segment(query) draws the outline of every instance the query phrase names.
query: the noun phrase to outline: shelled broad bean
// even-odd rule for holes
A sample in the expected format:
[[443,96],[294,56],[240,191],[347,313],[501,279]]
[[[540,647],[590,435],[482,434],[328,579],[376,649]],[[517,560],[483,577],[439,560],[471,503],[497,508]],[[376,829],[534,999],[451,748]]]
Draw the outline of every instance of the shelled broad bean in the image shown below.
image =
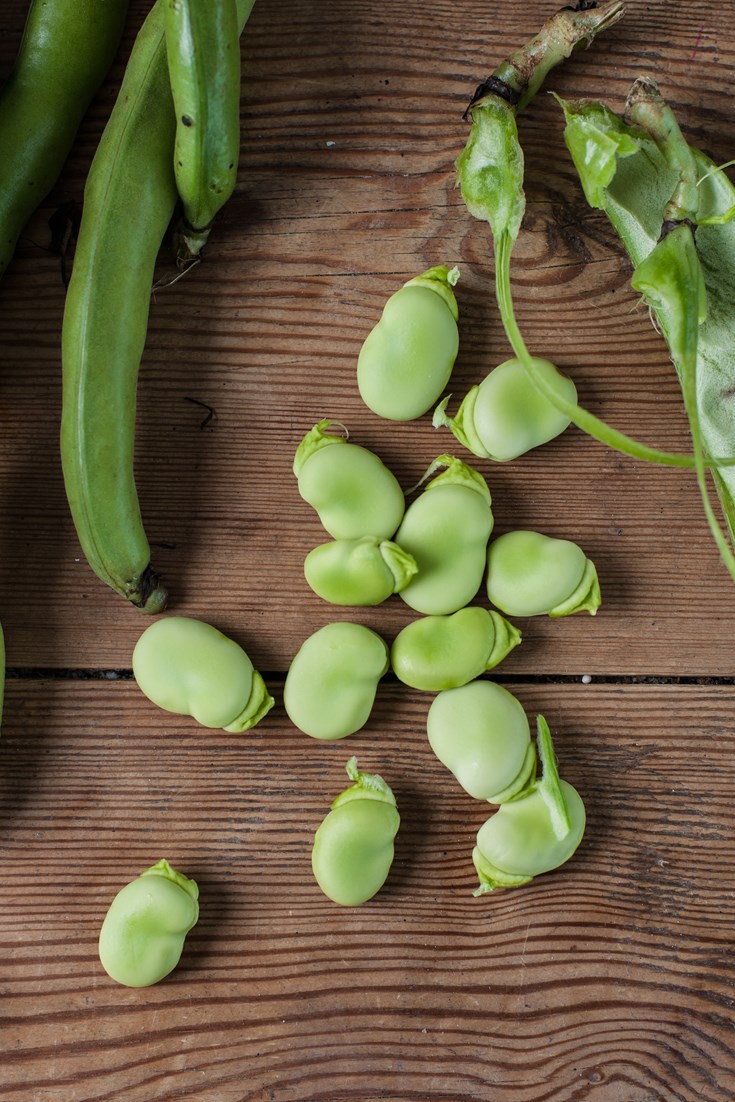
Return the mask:
[[585,610],[594,616],[602,601],[596,568],[580,547],[572,541],[554,538],[534,531],[516,530],[501,535],[491,542],[487,554],[487,594],[490,602],[507,615],[524,616],[548,615],[557,618]]
[[344,906],[354,906],[366,902],[379,891],[387,879],[394,857],[394,840],[401,823],[393,792],[380,775],[361,772],[357,767],[357,760],[354,756],[347,763],[346,770],[353,783],[335,799],[329,812],[316,831],[312,851],[312,867],[315,878],[324,894],[333,901]]

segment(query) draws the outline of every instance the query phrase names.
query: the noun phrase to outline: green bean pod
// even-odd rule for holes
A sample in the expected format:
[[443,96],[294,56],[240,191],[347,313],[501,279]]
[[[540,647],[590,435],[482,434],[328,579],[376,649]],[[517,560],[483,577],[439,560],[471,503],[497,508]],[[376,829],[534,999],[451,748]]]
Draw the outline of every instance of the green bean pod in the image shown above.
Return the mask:
[[174,117],[166,60],[163,1],[157,1],[136,38],[119,94],[92,163],[85,188],[83,212],[64,315],[62,333],[63,396],[61,431],[61,456],[66,491],[80,543],[90,566],[103,581],[145,612],[157,613],[166,605],[166,594],[150,564],[150,550],[142,522],[133,471],[137,375],[146,337],[153,274],[159,248],[178,199],[173,169]]
[[438,691],[462,686],[498,665],[521,640],[521,632],[497,612],[477,606],[463,608],[450,615],[421,617],[405,626],[394,639],[391,649],[391,663],[393,671],[402,682],[412,687],[427,691]]
[[25,224],[56,182],[72,145],[83,115],[112,63],[120,42],[129,0],[32,0],[15,65],[0,94],[0,276],[5,271]]
[[236,5],[235,0],[166,0],[166,43],[169,74],[176,115],[176,131],[174,165],[177,186],[183,205],[184,218],[175,235],[178,259],[186,260],[198,255],[206,242],[212,221],[234,191],[240,150],[240,32],[255,0]]

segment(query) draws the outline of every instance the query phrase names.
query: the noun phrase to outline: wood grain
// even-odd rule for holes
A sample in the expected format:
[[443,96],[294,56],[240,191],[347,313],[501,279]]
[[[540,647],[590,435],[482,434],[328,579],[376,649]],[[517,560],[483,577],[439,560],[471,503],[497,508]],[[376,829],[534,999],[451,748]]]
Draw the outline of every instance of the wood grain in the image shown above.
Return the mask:
[[[211,240],[205,261],[177,284],[164,249],[140,381],[137,481],[155,563],[171,587],[172,610],[207,618],[243,637],[261,668],[284,671],[297,642],[333,613],[311,596],[302,577],[303,557],[325,534],[298,496],[290,465],[299,438],[323,415],[342,418],[356,440],[376,449],[408,487],[454,438],[431,428],[429,417],[401,427],[380,421],[361,405],[355,383],[356,353],[390,293],[415,272],[440,260],[460,263],[461,351],[451,386],[458,398],[507,352],[492,294],[492,259],[486,227],[468,217],[454,184],[453,164],[467,133],[460,113],[477,80],[548,15],[546,5],[478,4],[403,5],[397,22],[394,7],[294,3],[256,9],[243,40],[243,146],[238,189]],[[605,603],[596,623],[530,624],[526,645],[511,658],[510,671],[730,676],[733,662],[720,641],[735,628],[732,585],[709,538],[693,478],[622,458],[571,429],[562,439],[509,466],[477,462],[493,489],[498,531],[522,525],[577,539],[598,563]],[[0,457],[3,517],[0,589],[10,664],[20,668],[125,668],[143,623],[92,575],[81,556],[65,503],[58,453],[61,325],[64,295],[59,259],[48,254],[47,218],[60,201],[81,200],[84,177],[145,5],[134,3],[121,52],[82,129],[59,185],[30,224],[0,289],[1,391],[5,434],[13,443]],[[540,96],[520,122],[527,159],[528,211],[514,266],[518,309],[531,347],[552,357],[575,378],[583,403],[622,428],[666,449],[690,449],[680,394],[663,345],[628,287],[629,269],[603,217],[587,210],[563,144],[560,113],[550,97]],[[733,72],[733,47],[724,33],[733,4],[705,13],[695,4],[631,4],[623,22],[555,74],[552,86],[564,95],[600,95],[617,107],[642,67],[658,76],[686,128],[718,161],[730,158],[735,132],[725,90]],[[7,70],[25,6],[15,1],[2,16],[13,33],[3,40]],[[380,610],[380,626],[392,635],[407,621],[399,598]]]
[[[361,405],[354,376],[358,351],[389,295],[406,279],[438,261],[460,265],[461,349],[452,380],[453,402],[509,354],[493,298],[493,261],[487,228],[468,217],[454,183],[454,162],[467,136],[461,115],[476,84],[551,13],[542,0],[409,0],[361,5],[351,0],[258,0],[243,40],[242,151],[237,190],[214,230],[203,262],[180,279],[162,247],[139,386],[136,477],[154,560],[172,591],[171,610],[213,622],[246,647],[278,701],[266,720],[247,737],[209,731],[150,706],[130,677],[131,650],[147,621],[98,581],[83,560],[65,502],[59,457],[60,339],[64,300],[61,259],[50,251],[49,217],[65,202],[81,203],[85,177],[148,2],[133,0],[120,53],[81,127],[61,179],[29,224],[0,286],[0,609],[10,666],[0,748],[0,1102],[730,1102],[735,1095],[734,869],[735,692],[733,588],[708,534],[692,476],[628,460],[575,431],[511,464],[476,463],[491,485],[497,532],[523,526],[578,540],[598,565],[604,600],[599,615],[519,622],[524,641],[493,675],[551,725],[563,774],[582,791],[590,819],[582,847],[566,867],[522,889],[475,899],[471,847],[489,808],[468,798],[429,751],[424,729],[429,698],[384,679],[370,723],[345,743],[319,745],[291,727],[282,708],[282,683],[292,656],[308,633],[332,619],[359,619],[390,639],[413,616],[398,596],[373,610],[330,608],[312,594],[302,576],[303,557],[326,534],[299,495],[290,465],[299,439],[322,416],[338,417],[410,487],[453,439],[424,418],[403,426],[380,421]],[[563,143],[561,111],[542,94],[519,121],[526,158],[527,213],[514,256],[514,297],[528,344],[573,375],[583,404],[628,432],[668,450],[690,449],[679,387],[662,341],[629,288],[630,269],[605,218],[588,209]],[[562,97],[601,97],[619,110],[634,78],[644,72],[657,78],[687,134],[720,164],[735,150],[735,4],[628,0],[625,18],[548,82]],[[133,876],[163,855],[200,883],[202,908],[178,969],[159,986],[135,992],[110,982],[97,958],[98,928],[114,894]],[[345,782],[344,763],[352,753],[395,787],[402,820],[391,878],[373,902],[351,911],[329,904],[311,877],[312,833]],[[22,32],[27,0],[7,0],[0,12],[0,81],[9,72]]]
[[[383,1100],[610,1102],[729,1100],[735,1087],[732,867],[735,845],[731,809],[735,791],[732,688],[509,685],[532,716],[542,709],[554,731],[561,772],[583,792],[589,816],[586,838],[570,864],[526,887],[475,900],[470,847],[490,808],[465,795],[427,747],[424,718],[431,698],[385,682],[368,726],[345,742],[322,745],[292,728],[278,705],[270,720],[250,736],[227,736],[155,710],[131,682],[56,682],[11,683],[2,743],[2,869],[0,1038],[4,1102],[138,1100]],[[103,973],[95,951],[99,926],[112,897],[123,883],[163,855],[200,882],[201,914],[177,970],[157,987],[136,991],[117,986]],[[346,780],[343,763],[354,752],[363,768],[380,770],[394,788],[402,818],[393,868],[384,891],[364,907],[343,910],[324,899],[312,878],[309,856],[312,833]]]

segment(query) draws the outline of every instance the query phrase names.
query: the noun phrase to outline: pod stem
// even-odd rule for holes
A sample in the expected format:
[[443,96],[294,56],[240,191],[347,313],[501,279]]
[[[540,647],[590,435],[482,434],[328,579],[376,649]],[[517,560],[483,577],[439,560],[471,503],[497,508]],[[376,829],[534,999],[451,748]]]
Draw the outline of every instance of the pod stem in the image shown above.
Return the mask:
[[396,806],[396,800],[391,788],[379,774],[366,773],[358,769],[357,758],[353,755],[346,764],[346,771],[353,784],[337,796],[331,806],[332,810],[341,805],[355,799],[373,799]]

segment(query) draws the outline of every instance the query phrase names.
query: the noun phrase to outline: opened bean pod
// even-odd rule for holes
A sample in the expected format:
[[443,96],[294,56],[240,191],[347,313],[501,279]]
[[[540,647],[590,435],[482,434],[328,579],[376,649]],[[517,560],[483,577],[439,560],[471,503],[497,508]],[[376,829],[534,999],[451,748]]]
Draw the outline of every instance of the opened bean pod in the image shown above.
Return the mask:
[[[434,427],[448,426],[458,440],[475,455],[502,463],[512,460],[560,435],[570,425],[570,418],[559,411],[537,388],[528,375],[520,360],[513,358],[495,367],[479,385],[473,387],[466,395],[453,419],[445,413],[450,398],[446,398],[435,410],[433,420]],[[549,360],[534,358],[537,370],[545,377],[550,387],[557,387],[565,401],[576,402],[576,388],[572,380],[560,372]]]
[[[368,535],[380,540],[391,539],[400,523],[406,506],[403,491],[394,475],[372,451],[347,441],[345,428],[338,422],[326,418],[315,425],[304,437],[296,450],[293,467],[301,497],[315,509],[324,528],[335,539],[353,539]],[[334,428],[342,430],[343,436],[330,432]]]
[[453,688],[466,684],[499,664],[521,640],[521,632],[497,612],[477,606],[463,608],[447,616],[424,616],[410,623],[398,633],[391,646],[391,665],[396,676],[407,685],[423,690],[436,691]]
[[472,859],[481,883],[474,895],[480,895],[498,888],[519,886],[528,883],[536,876],[559,867],[573,855],[582,840],[586,824],[586,815],[583,801],[575,788],[559,777],[549,728],[543,716],[539,716],[537,722],[538,756],[542,765],[542,776],[531,784],[518,798],[503,803],[478,832]]
[[377,415],[396,421],[407,421],[421,416],[435,403],[447,385],[458,352],[457,303],[452,290],[459,278],[459,269],[436,266],[409,281],[388,299],[380,320],[367,337],[359,353],[357,368],[358,388],[363,401]]
[[[419,571],[400,592],[400,597],[412,608],[427,615],[442,615],[454,612],[468,604],[478,591],[484,574],[488,539],[493,527],[490,491],[483,476],[475,469],[450,455],[441,455],[431,464],[422,480],[430,479],[420,495],[409,504],[395,537],[396,542],[415,559]],[[431,478],[438,469],[441,473]]]
[[99,956],[105,971],[118,983],[131,987],[144,987],[157,983],[172,971],[180,960],[186,935],[198,921],[198,884],[171,867],[167,860],[163,859],[142,873],[118,892],[111,904],[102,925],[99,938]]
[[387,645],[374,631],[362,625],[348,622],[336,622],[325,625],[306,639],[291,662],[284,686],[284,706],[289,717],[296,727],[314,738],[325,740],[341,739],[359,730],[367,721],[373,706],[379,681],[389,668],[389,654]]
[[531,782],[535,770],[536,756],[525,711],[516,697],[503,687],[491,681],[477,680],[460,687],[439,692],[429,710],[427,720],[428,740],[436,756],[454,775],[466,792],[475,798],[499,804],[518,795]]
[[305,578],[314,592],[323,599],[333,604],[356,607],[378,605],[405,586],[417,570],[415,560],[394,542],[365,536],[351,540],[336,540],[319,545],[307,555],[304,565]]
[[191,716],[205,727],[240,732],[254,728],[273,706],[275,702],[245,651],[235,642],[210,625],[191,618],[170,616],[155,621],[141,635],[133,651],[132,663],[134,676],[142,692],[163,710]]
[[491,542],[487,556],[487,595],[493,605],[508,615],[517,616],[547,615],[556,618],[584,611],[594,615],[601,604],[601,596],[596,567],[578,545],[568,540],[558,539],[533,531],[517,530],[503,534]]
[[360,905],[374,896],[385,883],[394,858],[394,840],[401,822],[393,792],[380,775],[360,772],[357,768],[357,759],[353,757],[347,763],[346,770],[353,784],[335,799],[329,812],[316,831],[312,852],[312,867],[317,883],[326,896],[340,905],[350,906]]

